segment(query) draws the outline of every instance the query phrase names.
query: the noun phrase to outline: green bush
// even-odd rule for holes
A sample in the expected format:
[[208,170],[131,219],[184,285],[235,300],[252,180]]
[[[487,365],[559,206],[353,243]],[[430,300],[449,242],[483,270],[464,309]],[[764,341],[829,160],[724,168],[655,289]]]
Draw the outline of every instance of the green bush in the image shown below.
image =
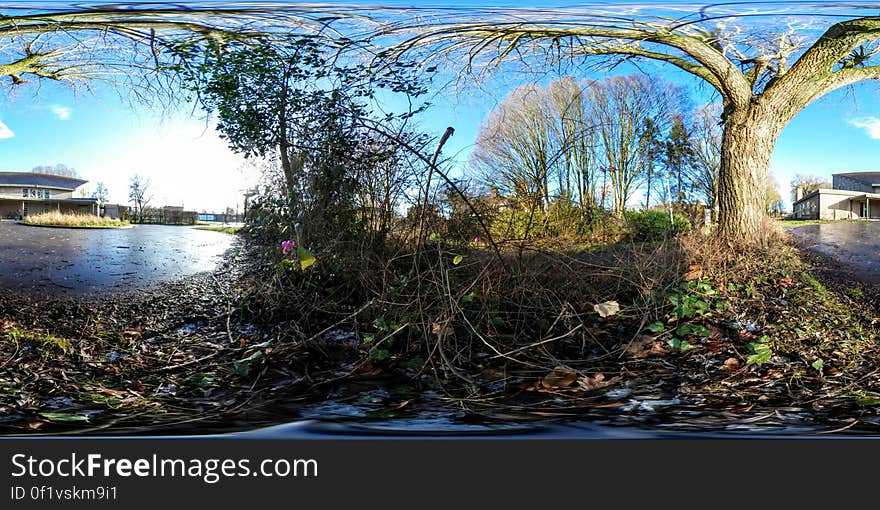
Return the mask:
[[671,235],[685,233],[691,230],[691,224],[688,219],[679,215],[673,215],[673,220],[670,224],[669,212],[658,210],[647,210],[645,211],[631,211],[626,214],[626,219],[633,239],[640,241],[656,240]]

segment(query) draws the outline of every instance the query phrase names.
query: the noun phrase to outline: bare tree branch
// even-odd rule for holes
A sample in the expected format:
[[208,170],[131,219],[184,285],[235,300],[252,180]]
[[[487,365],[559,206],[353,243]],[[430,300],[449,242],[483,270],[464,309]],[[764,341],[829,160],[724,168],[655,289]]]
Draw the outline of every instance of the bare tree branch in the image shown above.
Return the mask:
[[[400,55],[419,46],[438,47],[442,53],[453,53],[464,50],[471,64],[480,54],[488,52],[490,46],[495,45],[495,56],[489,59],[496,64],[514,49],[525,49],[527,54],[545,53],[561,40],[571,40],[574,51],[567,56],[592,54],[603,55],[632,55],[666,61],[705,80],[719,91],[724,98],[738,105],[747,105],[751,94],[751,87],[743,74],[703,32],[686,34],[676,33],[661,25],[645,25],[649,28],[613,28],[582,26],[558,28],[540,25],[537,21],[512,23],[479,23],[421,27],[417,34],[391,48],[389,55]],[[640,43],[651,43],[665,48],[682,52],[683,57],[644,49]]]

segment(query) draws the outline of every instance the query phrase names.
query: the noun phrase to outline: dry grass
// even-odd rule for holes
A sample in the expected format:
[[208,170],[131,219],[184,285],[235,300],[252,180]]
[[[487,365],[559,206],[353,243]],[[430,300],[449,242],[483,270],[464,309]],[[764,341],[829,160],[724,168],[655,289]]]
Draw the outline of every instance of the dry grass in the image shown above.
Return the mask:
[[218,226],[197,226],[193,228],[197,230],[212,231],[219,232],[229,234],[236,234],[242,227]]
[[27,216],[22,223],[33,225],[46,226],[79,227],[77,228],[90,227],[120,227],[129,225],[129,221],[123,221],[118,219],[104,218],[95,215],[87,214],[74,214],[54,212],[40,214]]
[[[656,242],[642,243],[624,242],[597,250],[562,249],[543,243],[524,243],[502,247],[503,265],[489,249],[454,247],[430,242],[420,254],[404,251],[379,270],[351,269],[339,273],[355,275],[347,280],[367,292],[341,292],[340,280],[328,280],[319,272],[296,273],[289,277],[267,269],[276,267],[271,262],[257,265],[242,281],[240,310],[259,323],[276,325],[295,345],[321,336],[319,330],[328,324],[349,329],[361,340],[361,353],[375,363],[390,360],[420,360],[426,370],[469,381],[488,360],[528,370],[547,371],[564,360],[618,356],[639,329],[663,316],[665,292],[675,285],[687,268],[688,258],[678,240],[671,238]],[[621,305],[614,331],[598,324],[594,305],[615,300]],[[352,301],[338,296],[356,296]]]

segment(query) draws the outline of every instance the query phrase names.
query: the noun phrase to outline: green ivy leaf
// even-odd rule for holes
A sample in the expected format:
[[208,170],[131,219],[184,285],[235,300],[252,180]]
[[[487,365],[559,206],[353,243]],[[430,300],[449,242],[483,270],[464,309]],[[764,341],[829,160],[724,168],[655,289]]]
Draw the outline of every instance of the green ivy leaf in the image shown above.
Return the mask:
[[692,345],[688,341],[675,338],[668,340],[667,343],[671,349],[683,352],[692,348]]
[[753,342],[749,344],[749,348],[752,354],[747,357],[747,365],[753,365],[751,364],[759,365],[768,362],[773,354],[771,347],[762,342]]
[[664,331],[665,329],[665,325],[662,321],[657,321],[649,325],[647,329],[653,333],[659,333]]
[[57,422],[68,423],[85,422],[89,421],[89,416],[69,413],[45,412],[40,412],[39,416],[50,421]]
[[390,352],[385,349],[373,349],[370,354],[371,360],[376,361],[382,361],[390,357]]
[[408,369],[420,369],[425,363],[425,359],[418,357],[414,357],[399,364],[400,367]]
[[310,252],[304,248],[300,247],[297,247],[297,254],[302,270],[305,270],[316,262],[315,256]]
[[821,358],[816,360],[810,366],[821,373],[824,367],[824,363],[822,359]]
[[192,385],[203,387],[208,386],[214,382],[214,378],[207,374],[199,372],[191,375],[187,379]]
[[683,336],[692,335],[700,336],[702,337],[706,336],[710,333],[709,329],[702,325],[696,324],[686,324],[681,326],[676,330],[676,334]]
[[869,394],[862,391],[856,392],[857,399],[856,401],[858,405],[863,406],[874,406],[880,404],[880,396],[874,393]]
[[233,362],[233,370],[238,376],[246,377],[251,373],[253,366],[261,364],[264,360],[264,356],[262,351],[255,351],[253,354],[243,359]]
[[391,327],[384,318],[384,316],[380,316],[373,321],[373,326],[377,329],[381,331],[387,331],[391,329]]

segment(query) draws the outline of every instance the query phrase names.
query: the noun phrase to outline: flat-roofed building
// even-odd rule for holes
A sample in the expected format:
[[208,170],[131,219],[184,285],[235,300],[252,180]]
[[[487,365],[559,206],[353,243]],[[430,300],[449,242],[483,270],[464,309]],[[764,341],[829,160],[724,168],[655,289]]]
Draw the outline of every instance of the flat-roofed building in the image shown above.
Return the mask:
[[815,190],[803,196],[796,196],[793,205],[794,218],[801,219],[842,220],[847,219],[875,219],[880,218],[880,172],[854,172],[850,173],[832,174],[832,188],[823,188]]
[[31,215],[55,211],[80,214],[98,214],[97,199],[90,197],[88,193],[88,181],[77,178],[47,174],[24,172],[0,172],[0,218],[16,219]]

